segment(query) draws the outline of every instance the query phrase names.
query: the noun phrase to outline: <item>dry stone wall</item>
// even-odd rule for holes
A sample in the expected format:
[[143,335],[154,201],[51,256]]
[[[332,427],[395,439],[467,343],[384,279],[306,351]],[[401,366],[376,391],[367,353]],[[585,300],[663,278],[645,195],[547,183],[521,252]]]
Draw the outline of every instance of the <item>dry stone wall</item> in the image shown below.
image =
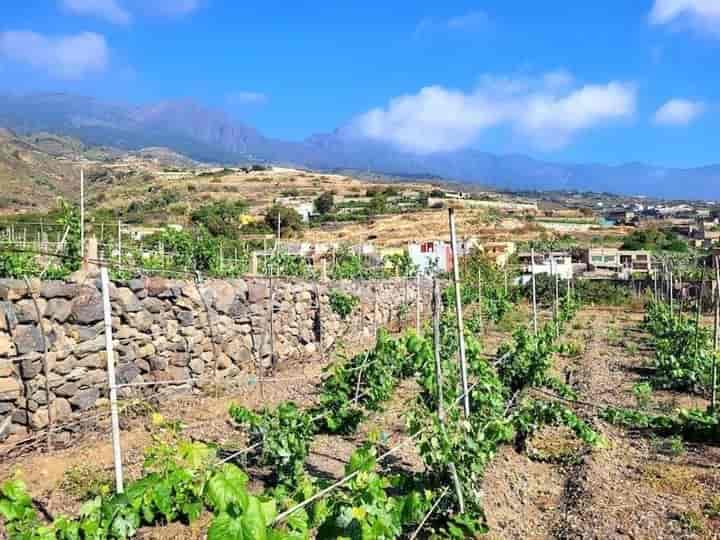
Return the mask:
[[[134,384],[119,390],[120,397],[156,392],[159,386],[144,383],[176,381],[181,390],[198,391],[216,379],[230,382],[256,372],[258,366],[317,360],[339,340],[348,343],[369,343],[376,325],[396,324],[405,313],[412,319],[417,286],[413,280],[355,281],[316,283],[292,280],[273,280],[272,286],[267,279],[209,280],[200,284],[153,277],[111,283],[110,291],[117,384]],[[91,415],[92,409],[106,409],[108,392],[102,295],[98,278],[81,284],[57,281],[0,280],[0,441],[47,428],[50,420],[55,426]],[[329,304],[330,293],[335,290],[356,295],[361,302],[344,321]],[[428,308],[430,289],[427,283],[421,287],[421,305]],[[270,342],[271,289],[273,298],[273,347]]]

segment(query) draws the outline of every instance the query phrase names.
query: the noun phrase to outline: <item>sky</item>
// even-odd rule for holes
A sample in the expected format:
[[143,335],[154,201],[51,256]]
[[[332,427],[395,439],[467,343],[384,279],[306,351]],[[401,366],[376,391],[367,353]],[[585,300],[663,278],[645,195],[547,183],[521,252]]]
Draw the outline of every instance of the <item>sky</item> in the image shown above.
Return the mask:
[[720,162],[717,146],[720,110],[720,0],[605,0],[601,2],[500,0],[479,2],[410,0],[347,2],[264,2],[225,0],[9,0],[0,7],[0,92],[55,91],[78,93],[110,101],[144,104],[185,97],[224,111],[273,138],[296,140],[342,127],[420,154],[470,148],[499,153],[523,153],[548,161],[611,163],[640,161],[663,166],[697,166]]

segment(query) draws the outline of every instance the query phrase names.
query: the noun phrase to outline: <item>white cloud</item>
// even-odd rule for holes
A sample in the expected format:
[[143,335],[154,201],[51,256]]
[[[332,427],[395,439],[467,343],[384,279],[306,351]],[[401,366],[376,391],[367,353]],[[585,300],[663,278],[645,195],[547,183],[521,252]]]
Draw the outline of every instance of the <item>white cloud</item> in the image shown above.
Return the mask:
[[30,31],[7,31],[0,34],[0,55],[12,61],[28,65],[36,69],[43,70],[52,76],[67,79],[77,79],[93,73],[98,73],[105,70],[109,61],[109,52],[104,36],[95,33],[87,32],[74,35],[54,36],[47,36]]
[[627,118],[635,114],[636,90],[632,84],[612,81],[607,84],[576,86],[570,73],[557,70],[538,77],[507,77],[483,76],[475,90],[467,93],[436,85],[423,88],[416,94],[409,94],[392,99],[385,108],[376,108],[356,118],[351,125],[362,135],[373,139],[392,143],[406,150],[422,153],[457,150],[469,145],[488,129],[498,127],[508,127],[537,146],[547,149],[568,145],[577,133],[613,120]]
[[266,103],[268,100],[268,96],[262,93],[247,91],[238,91],[227,96],[228,103],[235,105],[260,105]]
[[701,102],[682,99],[671,99],[661,106],[654,115],[654,119],[657,124],[668,125],[688,125],[705,111],[705,104]]
[[97,16],[115,24],[128,24],[131,20],[131,14],[125,9],[115,0],[62,0],[62,4],[65,9],[76,14]]
[[423,18],[416,27],[415,32],[416,35],[437,31],[472,32],[482,30],[488,23],[489,19],[486,13],[482,11],[471,11],[464,14],[444,19],[437,19],[430,17]]
[[689,23],[692,26],[699,30],[710,33],[720,35],[720,1],[716,0],[655,0],[654,4],[649,17],[651,23],[656,25],[667,24],[677,21]]

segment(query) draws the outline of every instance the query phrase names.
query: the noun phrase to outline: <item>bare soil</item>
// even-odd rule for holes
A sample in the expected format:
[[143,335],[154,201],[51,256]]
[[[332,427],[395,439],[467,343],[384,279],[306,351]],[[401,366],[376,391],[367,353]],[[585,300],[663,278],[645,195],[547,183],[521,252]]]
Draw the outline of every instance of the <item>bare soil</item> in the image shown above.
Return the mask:
[[[572,407],[602,434],[608,443],[602,448],[589,449],[577,444],[561,429],[545,429],[532,438],[529,446],[557,459],[541,462],[535,461],[509,447],[503,448],[489,470],[483,486],[487,514],[492,531],[489,537],[498,539],[720,539],[720,522],[711,509],[720,494],[720,447],[686,444],[680,454],[674,454],[670,442],[615,428],[596,418],[600,406],[637,406],[632,386],[647,379],[653,351],[648,349],[646,336],[640,327],[643,315],[640,311],[586,308],[578,316],[564,339],[580,344],[583,353],[577,358],[557,358],[556,372],[565,376],[579,393],[579,400],[589,403]],[[707,402],[700,397],[666,391],[656,391],[647,407],[667,409],[680,406],[706,407]]]

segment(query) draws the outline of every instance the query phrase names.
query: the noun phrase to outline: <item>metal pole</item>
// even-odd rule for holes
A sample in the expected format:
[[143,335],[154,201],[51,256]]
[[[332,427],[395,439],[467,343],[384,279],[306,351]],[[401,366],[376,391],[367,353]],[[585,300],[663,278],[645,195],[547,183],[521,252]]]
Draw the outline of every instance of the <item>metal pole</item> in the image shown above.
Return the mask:
[[714,327],[714,352],[712,364],[712,379],[711,402],[711,410],[715,413],[717,404],[717,365],[718,355],[720,351],[720,257],[716,256],[714,258],[716,272],[715,273],[716,285]]
[[102,297],[103,303],[105,334],[105,340],[107,359],[108,382],[110,389],[111,420],[112,434],[113,455],[115,468],[116,493],[124,493],[122,459],[120,441],[120,432],[117,399],[117,390],[115,374],[111,310],[109,288],[109,281],[107,267],[103,266],[101,270]]
[[531,267],[532,295],[533,319],[533,327],[534,333],[536,336],[538,332],[537,309],[536,282],[535,275],[535,251],[533,247],[531,250]]
[[80,209],[80,223],[81,257],[84,258],[85,254],[85,204],[84,181],[84,170],[85,169],[81,168],[80,175],[81,200]]
[[466,418],[470,416],[470,401],[468,387],[468,378],[466,360],[466,354],[464,334],[464,327],[462,309],[462,300],[460,294],[460,283],[458,262],[455,227],[454,216],[454,208],[449,208],[449,222],[451,242],[453,269],[453,277],[455,294],[456,314],[457,321],[462,390],[463,394],[463,405],[464,413]]

